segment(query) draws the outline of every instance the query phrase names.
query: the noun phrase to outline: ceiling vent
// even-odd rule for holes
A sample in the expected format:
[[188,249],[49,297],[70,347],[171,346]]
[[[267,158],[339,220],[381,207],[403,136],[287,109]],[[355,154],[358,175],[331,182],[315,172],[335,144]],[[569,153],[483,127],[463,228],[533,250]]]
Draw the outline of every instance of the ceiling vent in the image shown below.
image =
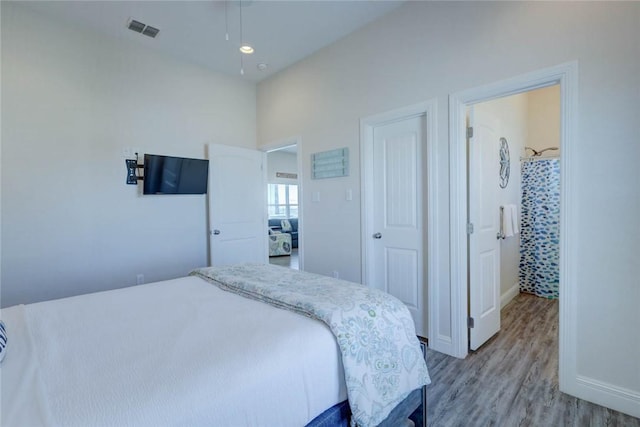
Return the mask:
[[134,19],[130,19],[128,23],[127,28],[138,33],[154,38],[157,36],[160,30],[154,27],[145,24]]

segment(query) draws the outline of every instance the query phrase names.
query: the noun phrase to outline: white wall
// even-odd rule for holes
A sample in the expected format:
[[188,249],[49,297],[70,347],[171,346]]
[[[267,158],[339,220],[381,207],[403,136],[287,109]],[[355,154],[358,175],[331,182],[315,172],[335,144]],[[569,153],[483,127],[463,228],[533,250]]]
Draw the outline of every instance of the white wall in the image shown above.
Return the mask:
[[[510,177],[506,188],[498,188],[497,201],[495,208],[496,215],[499,211],[499,207],[508,204],[513,204],[517,206],[520,213],[521,197],[521,183],[520,156],[524,155],[524,148],[527,143],[528,127],[528,92],[473,105],[474,110],[483,109],[487,115],[492,116],[497,124],[498,137],[506,138],[509,146],[510,158]],[[520,234],[500,240],[500,263],[501,295],[505,296],[519,282]],[[500,146],[496,142],[496,147]],[[496,156],[500,155],[496,151]],[[495,171],[497,176],[499,171]]]
[[293,153],[281,151],[274,151],[267,153],[267,179],[269,183],[276,184],[297,184],[297,178],[291,178],[277,177],[276,173],[281,172],[295,174],[297,174],[297,155]]
[[[618,407],[640,417],[640,343],[637,332],[640,328],[640,284],[636,268],[640,239],[640,168],[635,166],[640,155],[636,126],[640,109],[640,2],[581,3],[577,2],[408,2],[399,9],[258,85],[258,144],[298,135],[302,137],[303,176],[310,177],[308,157],[311,153],[346,146],[351,151],[351,172],[348,178],[304,182],[306,270],[327,274],[336,269],[346,279],[360,281],[360,195],[355,190],[353,203],[343,201],[344,188],[359,188],[359,119],[434,98],[438,100],[438,137],[436,142],[438,246],[441,262],[438,268],[442,312],[437,333],[444,337],[451,334],[449,268],[449,183],[448,94],[575,60],[579,62],[577,137],[573,175],[574,226],[585,231],[569,246],[576,254],[577,285],[580,290],[577,302],[577,377],[602,387],[588,399],[602,401],[606,394],[617,395]],[[321,201],[313,204],[310,198],[315,191],[321,192]],[[607,156],[601,156],[603,143],[607,148]]]
[[181,276],[207,263],[206,197],[202,195],[161,196],[141,196],[140,187],[126,185],[123,147],[131,146],[148,153],[205,158],[205,144],[212,142],[256,148],[255,87],[240,80],[221,76],[194,65],[186,64],[124,42],[105,38],[40,16],[18,5],[2,1],[2,306],[25,303],[135,284],[138,272],[144,275],[147,282]]
[[[528,108],[529,114],[528,133],[527,137],[528,141],[528,146],[538,151],[550,147],[558,147],[560,150],[550,150],[543,153],[542,157],[557,156],[561,155],[560,138],[560,122],[561,118],[560,103],[560,87],[557,85],[548,87],[529,92],[528,97]],[[531,151],[527,149],[527,155],[532,155]]]

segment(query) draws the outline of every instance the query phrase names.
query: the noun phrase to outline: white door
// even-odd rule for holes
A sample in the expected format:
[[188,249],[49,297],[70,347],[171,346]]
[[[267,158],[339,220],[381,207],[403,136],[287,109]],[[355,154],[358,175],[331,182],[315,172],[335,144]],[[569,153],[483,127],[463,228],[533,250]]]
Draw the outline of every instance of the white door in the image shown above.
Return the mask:
[[413,317],[417,335],[426,336],[426,330],[423,319],[423,249],[422,184],[422,151],[425,135],[425,115],[373,127],[373,199],[371,205],[373,209],[372,220],[368,232],[369,249],[367,262],[369,285],[387,292],[396,297],[406,304]]
[[215,144],[209,144],[209,189],[208,193],[209,215],[209,225],[210,265],[214,266],[250,262],[268,263],[267,239],[268,237],[266,215],[266,182],[264,169],[265,153],[256,150]]
[[499,178],[499,136],[497,132],[497,125],[490,112],[486,111],[480,104],[470,109],[470,124],[473,129],[473,137],[468,140],[469,160],[469,221],[473,227],[473,232],[469,236],[469,311],[474,324],[469,330],[471,350],[475,350],[500,330],[500,243],[497,237],[499,230],[499,207],[498,200]]

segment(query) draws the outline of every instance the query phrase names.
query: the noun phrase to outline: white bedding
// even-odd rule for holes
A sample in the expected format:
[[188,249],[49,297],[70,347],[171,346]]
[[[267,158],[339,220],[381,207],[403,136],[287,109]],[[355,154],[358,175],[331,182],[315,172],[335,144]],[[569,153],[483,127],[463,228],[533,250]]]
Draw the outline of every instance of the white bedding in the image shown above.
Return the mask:
[[346,399],[343,370],[335,338],[326,326],[320,322],[223,291],[195,276],[129,288],[4,309],[1,315],[6,324],[9,340],[6,357],[0,368],[2,385],[1,426],[147,426],[196,425],[219,426],[303,426],[327,408]]

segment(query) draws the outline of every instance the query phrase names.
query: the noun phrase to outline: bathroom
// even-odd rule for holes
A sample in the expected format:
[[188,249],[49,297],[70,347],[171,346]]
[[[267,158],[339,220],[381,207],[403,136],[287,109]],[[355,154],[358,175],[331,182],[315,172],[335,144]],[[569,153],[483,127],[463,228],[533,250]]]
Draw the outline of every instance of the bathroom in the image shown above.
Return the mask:
[[[482,163],[481,168],[487,171],[475,175],[483,184],[470,183],[470,210],[474,205],[474,184],[479,188],[477,196],[483,199],[483,209],[490,213],[497,229],[496,238],[499,248],[500,306],[504,307],[521,292],[530,293],[543,298],[558,299],[559,272],[560,158],[561,153],[560,140],[560,87],[555,85],[477,104],[469,108],[469,115],[474,124],[474,133],[483,135],[482,145],[490,144],[478,158],[487,157]],[[474,177],[473,171],[474,165],[470,164],[470,180]]]

